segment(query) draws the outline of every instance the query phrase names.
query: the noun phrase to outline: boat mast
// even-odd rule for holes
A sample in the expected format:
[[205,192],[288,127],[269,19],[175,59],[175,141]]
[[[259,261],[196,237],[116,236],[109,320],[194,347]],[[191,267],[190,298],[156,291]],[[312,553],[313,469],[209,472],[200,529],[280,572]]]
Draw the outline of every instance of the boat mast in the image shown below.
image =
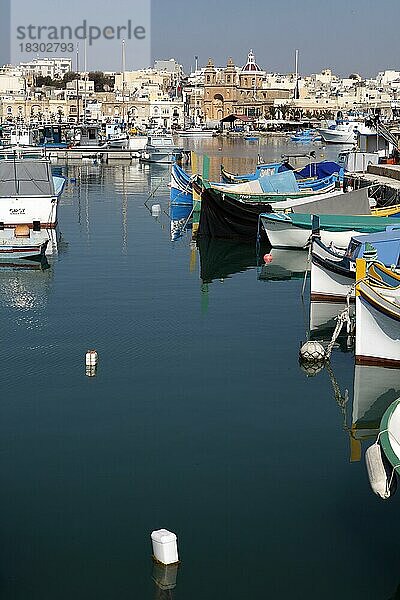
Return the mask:
[[83,106],[84,112],[83,119],[83,123],[86,124],[87,93],[87,40],[85,37],[84,50],[84,65],[85,77],[84,82],[85,80],[84,91],[84,101]]
[[77,107],[77,125],[79,125],[80,117],[80,109],[79,88],[79,82],[80,78],[79,71],[79,42],[77,43],[76,52],[76,87]]
[[125,51],[125,40],[123,40],[122,43],[122,83],[123,103],[122,122],[123,126],[125,122],[125,72],[126,67],[125,62],[126,62]]

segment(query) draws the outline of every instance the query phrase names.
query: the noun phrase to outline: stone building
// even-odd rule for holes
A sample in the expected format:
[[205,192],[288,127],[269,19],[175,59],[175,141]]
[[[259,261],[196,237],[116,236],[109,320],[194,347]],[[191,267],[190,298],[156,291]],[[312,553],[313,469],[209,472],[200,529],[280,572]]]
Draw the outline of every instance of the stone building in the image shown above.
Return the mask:
[[257,118],[267,116],[268,110],[276,98],[286,99],[290,97],[290,90],[276,90],[266,86],[266,72],[260,68],[256,61],[254,53],[250,49],[246,64],[241,68],[236,67],[232,59],[228,58],[227,67],[218,70],[210,58],[204,72],[204,85],[203,108],[204,119],[207,124],[215,124],[231,114]]

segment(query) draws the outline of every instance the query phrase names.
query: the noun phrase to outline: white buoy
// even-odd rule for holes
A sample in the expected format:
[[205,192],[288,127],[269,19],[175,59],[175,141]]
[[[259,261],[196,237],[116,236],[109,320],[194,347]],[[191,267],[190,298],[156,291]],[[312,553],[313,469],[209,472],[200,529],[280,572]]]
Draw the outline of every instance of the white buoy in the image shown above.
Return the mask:
[[165,529],[161,529],[152,532],[151,534],[153,553],[155,560],[165,565],[175,564],[179,562],[177,543],[177,535]]
[[153,204],[151,208],[152,216],[156,217],[160,215],[161,213],[161,208],[160,204],[155,204],[154,206]]
[[86,353],[86,359],[85,359],[87,368],[88,367],[92,367],[97,365],[98,363],[98,355],[97,351],[93,350],[88,350]]
[[304,361],[309,362],[315,361],[319,362],[324,360],[326,355],[324,347],[319,342],[315,341],[308,341],[301,347],[300,352],[300,359]]
[[395,492],[396,477],[391,468],[386,466],[383,458],[380,444],[377,442],[366,449],[365,458],[366,466],[371,487],[374,493],[383,499],[387,499]]

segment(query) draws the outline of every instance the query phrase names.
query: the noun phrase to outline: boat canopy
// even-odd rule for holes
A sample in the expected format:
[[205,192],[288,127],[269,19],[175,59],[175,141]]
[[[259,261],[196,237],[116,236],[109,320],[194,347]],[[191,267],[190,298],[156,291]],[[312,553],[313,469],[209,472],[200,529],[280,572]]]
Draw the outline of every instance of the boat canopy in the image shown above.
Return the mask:
[[343,168],[337,163],[332,161],[323,161],[315,163],[311,163],[305,167],[300,170],[296,170],[296,177],[299,179],[306,179],[311,177],[315,177],[318,179],[322,179],[326,177],[330,176],[334,174],[338,174],[343,172]]
[[45,160],[17,160],[8,160],[0,162],[0,197],[21,196],[55,196],[54,184],[49,161]]
[[284,171],[284,172],[267,175],[260,177],[259,182],[263,193],[294,193],[299,192],[299,186],[293,171]]

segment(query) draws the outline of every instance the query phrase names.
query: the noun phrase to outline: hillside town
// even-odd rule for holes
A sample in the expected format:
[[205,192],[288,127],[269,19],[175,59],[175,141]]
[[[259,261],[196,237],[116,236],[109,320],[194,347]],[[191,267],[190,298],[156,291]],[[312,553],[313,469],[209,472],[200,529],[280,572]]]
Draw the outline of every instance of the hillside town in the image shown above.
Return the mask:
[[335,74],[328,67],[319,73],[304,75],[293,72],[281,74],[271,72],[257,63],[255,54],[251,49],[241,65],[236,65],[231,58],[227,58],[226,66],[216,66],[211,57],[205,65],[200,66],[197,56],[190,74],[186,74],[182,65],[174,59],[155,61],[152,67],[142,70],[118,72],[84,72],[76,69],[69,58],[37,58],[29,62],[0,67],[0,120],[2,124],[23,122],[30,124],[51,123],[108,122],[123,121],[139,130],[154,129],[178,130],[193,126],[217,128],[222,120],[232,115],[251,121],[259,128],[273,128],[289,121],[335,118],[338,112],[360,115],[365,115],[377,109],[388,120],[397,118],[400,107],[400,71],[388,70],[380,72],[373,78],[366,78],[355,72],[342,77]]

